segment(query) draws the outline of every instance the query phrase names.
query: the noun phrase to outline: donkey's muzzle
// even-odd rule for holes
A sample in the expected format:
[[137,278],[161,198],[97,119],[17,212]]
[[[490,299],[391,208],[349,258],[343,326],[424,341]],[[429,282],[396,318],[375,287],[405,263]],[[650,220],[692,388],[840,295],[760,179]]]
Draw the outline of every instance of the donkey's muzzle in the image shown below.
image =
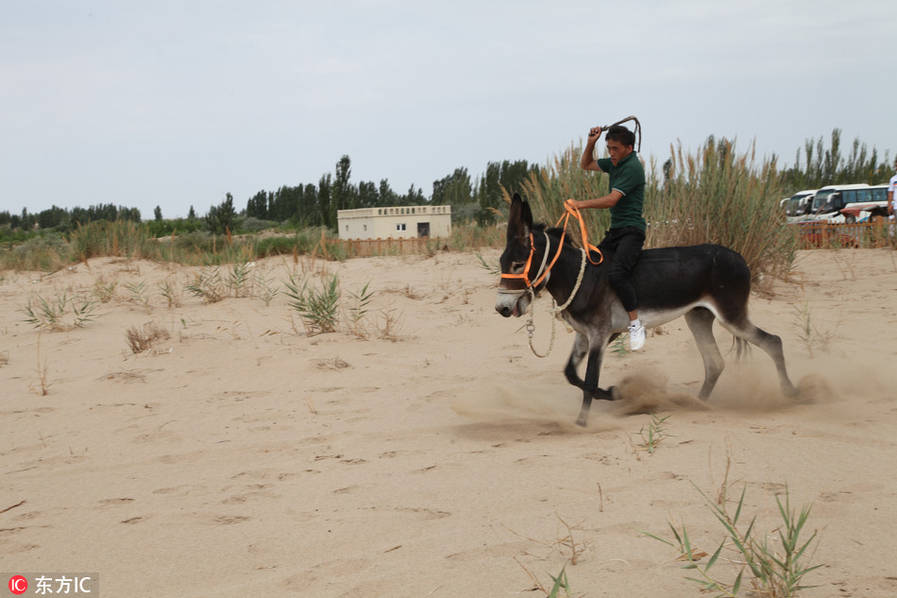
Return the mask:
[[505,305],[497,306],[496,307],[496,311],[504,317],[510,317],[513,311],[511,307]]

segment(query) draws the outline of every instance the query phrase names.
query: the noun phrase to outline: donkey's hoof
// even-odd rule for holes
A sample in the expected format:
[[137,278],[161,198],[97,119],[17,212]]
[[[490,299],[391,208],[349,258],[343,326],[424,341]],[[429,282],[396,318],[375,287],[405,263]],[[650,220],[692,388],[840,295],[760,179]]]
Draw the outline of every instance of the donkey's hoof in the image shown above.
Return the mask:
[[587,418],[582,416],[579,416],[576,421],[576,425],[580,426],[581,427],[586,427],[587,425]]
[[599,400],[605,400],[612,401],[617,400],[620,398],[617,394],[616,387],[612,386],[605,389],[599,388],[595,390],[593,394],[593,398]]
[[618,401],[622,399],[622,395],[615,385],[611,386],[607,389],[609,397],[609,400]]

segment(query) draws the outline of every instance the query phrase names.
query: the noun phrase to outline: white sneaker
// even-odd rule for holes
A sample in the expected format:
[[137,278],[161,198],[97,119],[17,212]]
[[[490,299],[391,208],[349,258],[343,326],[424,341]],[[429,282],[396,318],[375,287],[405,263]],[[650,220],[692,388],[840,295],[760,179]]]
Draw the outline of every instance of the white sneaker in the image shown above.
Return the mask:
[[630,322],[629,328],[630,346],[630,351],[636,351],[641,350],[644,346],[646,338],[646,333],[644,327],[638,319]]

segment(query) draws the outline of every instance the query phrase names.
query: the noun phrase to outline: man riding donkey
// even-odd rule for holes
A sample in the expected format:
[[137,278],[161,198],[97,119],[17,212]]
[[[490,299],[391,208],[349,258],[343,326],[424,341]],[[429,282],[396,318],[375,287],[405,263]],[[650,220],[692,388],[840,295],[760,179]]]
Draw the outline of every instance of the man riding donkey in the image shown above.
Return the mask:
[[611,225],[598,247],[603,253],[612,255],[608,271],[608,281],[618,296],[630,319],[629,332],[631,350],[638,351],[644,346],[646,336],[644,327],[638,318],[638,299],[631,278],[645,242],[646,223],[642,215],[644,198],[645,176],[643,167],[634,148],[635,134],[622,125],[614,125],[607,130],[606,143],[610,157],[596,160],[593,155],[595,146],[602,132],[601,126],[590,129],[586,146],[581,159],[581,167],[586,170],[607,172],[610,178],[609,193],[600,197],[581,201],[567,200],[566,205],[573,209],[610,209]]
[[[784,395],[796,396],[799,392],[788,377],[781,338],[754,325],[747,312],[751,288],[751,271],[742,255],[726,247],[713,243],[642,250],[646,227],[642,212],[645,181],[643,168],[634,150],[634,134],[617,123],[612,127],[592,128],[581,163],[583,169],[604,171],[610,174],[609,194],[584,201],[567,200],[563,227],[547,228],[544,223],[534,223],[530,205],[517,193],[510,202],[506,246],[500,258],[501,278],[494,308],[503,317],[526,315],[533,298],[542,290],[548,290],[557,306],[553,308],[577,334],[563,373],[570,384],[582,390],[582,403],[576,423],[585,427],[592,399],[613,400],[620,398],[612,385],[603,389],[599,384],[601,365],[608,344],[628,329],[633,350],[644,344],[644,327],[656,327],[683,315],[701,354],[706,375],[697,397],[707,400],[726,365],[711,329],[716,320],[735,337],[738,357],[743,354],[748,342],[758,347],[773,359]],[[609,208],[612,225],[600,247],[607,252],[608,261],[593,262],[579,208]],[[577,215],[582,233],[582,248],[568,241],[566,233],[567,220]],[[594,160],[592,155],[596,141],[605,128],[610,159]],[[580,377],[579,365],[586,361],[585,375]]]

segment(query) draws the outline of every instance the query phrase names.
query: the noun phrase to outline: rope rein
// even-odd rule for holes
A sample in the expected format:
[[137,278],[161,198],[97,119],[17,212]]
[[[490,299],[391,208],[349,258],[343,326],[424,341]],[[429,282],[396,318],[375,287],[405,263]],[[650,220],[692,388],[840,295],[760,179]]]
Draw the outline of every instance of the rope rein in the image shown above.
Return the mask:
[[[575,298],[581,286],[586,268],[587,261],[592,261],[585,250],[580,248],[581,258],[579,271],[574,285],[567,299],[562,305],[558,306],[553,296],[552,303],[551,333],[548,348],[544,354],[540,354],[534,344],[535,327],[534,320],[534,311],[535,293],[532,285],[522,292],[528,292],[530,296],[530,308],[526,325],[529,346],[533,354],[539,358],[545,358],[549,356],[553,348],[556,336],[556,321],[560,316],[559,314],[569,307]],[[543,259],[537,276],[537,280],[541,279],[550,247],[550,237],[543,231],[546,243]],[[556,262],[563,248],[563,235],[559,247],[552,265]],[[582,231],[584,235],[583,241],[586,246],[593,247],[588,243],[584,225]],[[603,262],[603,255],[598,249],[594,248],[602,256],[596,264]],[[578,212],[574,212],[583,225],[581,216]],[[551,272],[544,272],[546,281]],[[572,211],[568,207],[567,219]],[[509,292],[499,288],[499,292]],[[510,291],[519,293],[519,291]]]

